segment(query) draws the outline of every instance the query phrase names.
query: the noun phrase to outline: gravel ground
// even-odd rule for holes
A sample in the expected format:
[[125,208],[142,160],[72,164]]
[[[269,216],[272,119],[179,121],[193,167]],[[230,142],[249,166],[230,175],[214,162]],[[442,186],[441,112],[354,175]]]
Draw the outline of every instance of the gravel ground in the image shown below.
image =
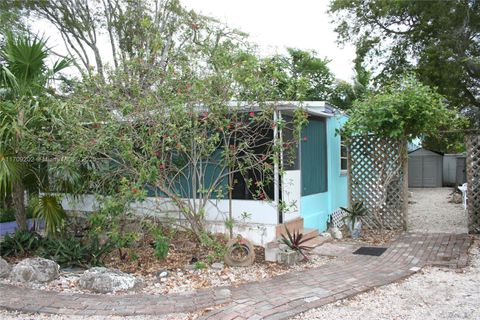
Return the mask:
[[134,316],[130,317],[108,316],[91,316],[87,317],[73,316],[72,315],[66,316],[59,315],[41,314],[27,314],[23,313],[0,310],[0,319],[5,320],[42,320],[44,319],[53,320],[117,320],[125,319],[132,320],[193,320],[198,318],[198,315],[194,314],[173,314],[161,316]]
[[[288,267],[274,263],[256,263],[251,266],[242,268],[234,268],[225,266],[219,270],[208,267],[206,269],[194,270],[188,270],[180,269],[168,271],[168,276],[163,278],[158,278],[154,275],[143,276],[144,285],[137,293],[163,295],[173,293],[189,293],[201,288],[215,287],[237,285],[244,283],[262,280],[291,272],[304,270],[319,267],[334,260],[334,258],[325,256],[311,255],[309,261],[304,261],[292,267]],[[8,279],[0,279],[0,283],[11,284],[22,287],[26,287],[43,290],[74,293],[93,293],[79,288],[78,283],[81,272],[61,272],[60,277],[46,284],[24,283],[13,282]],[[123,292],[119,291],[113,295],[131,294],[131,292]]]
[[442,233],[468,233],[467,214],[461,204],[457,204],[450,202],[453,188],[414,188],[409,190],[412,194],[410,201],[407,225],[409,230],[413,232]]
[[358,319],[418,319],[422,320],[455,319],[467,319],[480,320],[480,240],[476,240],[471,249],[471,265],[463,270],[453,270],[437,268],[426,268],[402,282],[391,284],[357,296],[353,298],[340,301],[309,311],[293,318],[297,320],[310,319],[320,319],[324,320],[333,319],[351,320]]

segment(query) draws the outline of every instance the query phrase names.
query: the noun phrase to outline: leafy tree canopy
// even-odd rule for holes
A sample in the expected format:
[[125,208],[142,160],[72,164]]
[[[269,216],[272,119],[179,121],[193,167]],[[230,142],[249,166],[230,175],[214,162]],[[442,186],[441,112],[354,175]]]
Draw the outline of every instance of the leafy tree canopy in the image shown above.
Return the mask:
[[377,83],[385,83],[407,71],[413,71],[423,83],[438,88],[438,92],[447,98],[449,105],[462,110],[476,120],[476,125],[480,124],[480,2],[475,0],[458,0],[446,1],[442,0],[422,1],[401,0],[397,1],[383,0],[333,0],[330,5],[330,12],[335,18],[340,42],[353,42],[357,47],[357,55],[369,63],[371,69],[375,71]]
[[324,101],[329,99],[332,89],[334,81],[334,77],[328,66],[329,61],[318,57],[315,52],[302,50],[293,48],[288,48],[288,55],[278,55],[264,60],[262,68],[265,77],[269,78],[273,86],[277,89],[272,92],[272,99],[319,101]]
[[361,61],[357,59],[355,62],[355,69],[354,67],[355,74],[352,83],[342,80],[337,80],[334,85],[334,88],[330,96],[329,102],[343,110],[348,110],[352,108],[355,101],[363,99],[372,89],[371,86],[371,74],[362,66]]
[[400,81],[384,87],[375,94],[370,94],[365,100],[355,102],[348,121],[343,130],[348,135],[373,133],[382,136],[392,137],[409,140],[420,137],[438,134],[439,129],[447,125],[454,126],[462,123],[462,119],[454,111],[448,110],[443,102],[444,98],[434,90],[411,76],[402,77]]

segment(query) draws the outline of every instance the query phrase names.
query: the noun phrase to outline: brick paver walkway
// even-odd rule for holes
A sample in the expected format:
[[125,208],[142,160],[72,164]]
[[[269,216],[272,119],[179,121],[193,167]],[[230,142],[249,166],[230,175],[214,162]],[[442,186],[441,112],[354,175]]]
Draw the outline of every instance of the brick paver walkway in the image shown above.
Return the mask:
[[0,308],[30,312],[38,312],[73,315],[115,315],[162,314],[203,310],[208,307],[223,306],[205,315],[203,319],[284,319],[313,308],[360,293],[364,291],[402,279],[414,273],[427,264],[457,268],[467,266],[468,251],[471,241],[468,235],[442,234],[415,234],[407,233],[390,245],[387,251],[379,257],[355,255],[340,259],[319,268],[292,273],[267,280],[233,287],[203,289],[192,294],[184,295],[178,294],[165,296],[140,294],[117,296],[59,293],[21,288],[8,285],[0,285]]

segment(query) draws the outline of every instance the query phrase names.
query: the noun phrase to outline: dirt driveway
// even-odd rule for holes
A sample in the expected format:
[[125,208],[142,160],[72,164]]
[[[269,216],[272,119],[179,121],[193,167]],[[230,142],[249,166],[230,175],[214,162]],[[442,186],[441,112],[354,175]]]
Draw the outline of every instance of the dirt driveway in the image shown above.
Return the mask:
[[451,198],[451,194],[454,188],[413,188],[409,191],[413,194],[409,201],[409,210],[407,220],[408,230],[414,232],[441,233],[468,233],[467,214],[461,204],[456,204],[449,202]]

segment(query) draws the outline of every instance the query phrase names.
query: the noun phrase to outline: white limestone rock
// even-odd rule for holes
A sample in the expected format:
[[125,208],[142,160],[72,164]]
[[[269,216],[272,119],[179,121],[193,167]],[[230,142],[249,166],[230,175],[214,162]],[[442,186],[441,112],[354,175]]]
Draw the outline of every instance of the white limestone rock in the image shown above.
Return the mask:
[[10,274],[10,278],[12,281],[21,282],[28,283],[26,282],[40,283],[44,283],[49,282],[59,277],[59,265],[54,261],[38,257],[33,258],[28,258],[21,261],[16,265],[13,268]]
[[0,257],[0,278],[5,278],[9,276],[11,270],[11,266],[9,265],[7,261]]
[[140,287],[143,282],[132,275],[124,273],[118,270],[101,267],[94,267],[84,272],[79,280],[79,286],[84,289],[99,293],[114,293],[118,291],[128,291]]

